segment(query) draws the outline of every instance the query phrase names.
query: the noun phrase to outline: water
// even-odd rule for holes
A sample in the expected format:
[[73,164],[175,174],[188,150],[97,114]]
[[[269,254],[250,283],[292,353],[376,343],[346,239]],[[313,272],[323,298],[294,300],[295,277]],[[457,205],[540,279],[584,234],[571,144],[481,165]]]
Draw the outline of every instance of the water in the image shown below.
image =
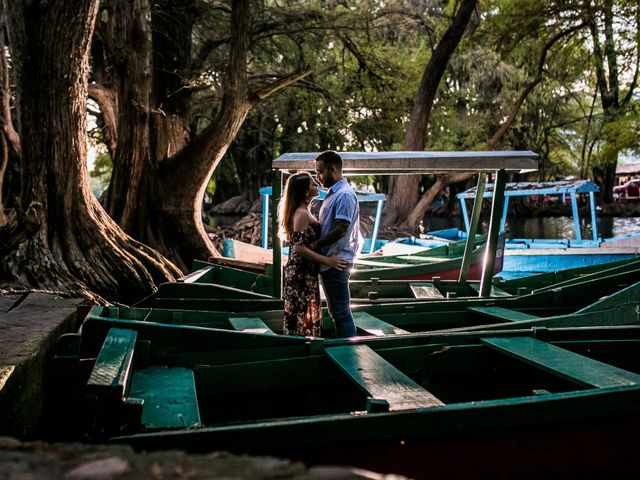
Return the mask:
[[[569,239],[575,238],[573,219],[569,217],[508,217],[506,225],[507,238],[546,238]],[[640,217],[602,217],[597,219],[598,237],[603,238],[620,237],[632,234],[640,234]],[[452,217],[425,217],[423,224],[426,232],[430,231],[454,227],[464,229],[464,223],[460,217],[454,216]],[[580,227],[582,239],[592,239],[592,227],[590,218],[581,218]],[[479,229],[481,233],[487,231],[488,221],[483,221]]]
[[[513,217],[509,216],[506,226],[507,238],[546,238],[569,239],[575,238],[573,221],[572,217]],[[632,234],[640,234],[640,217],[602,217],[597,219],[598,231],[598,237],[603,238],[620,237]],[[422,223],[423,231],[427,232],[455,227],[464,230],[464,223],[461,216],[453,215],[449,217],[436,216],[424,218]],[[221,227],[230,225],[241,219],[244,215],[221,215],[210,217],[210,227]],[[592,234],[591,218],[581,218],[581,234],[583,239],[592,239]],[[479,233],[485,233],[488,226],[488,220],[483,220],[479,228]]]

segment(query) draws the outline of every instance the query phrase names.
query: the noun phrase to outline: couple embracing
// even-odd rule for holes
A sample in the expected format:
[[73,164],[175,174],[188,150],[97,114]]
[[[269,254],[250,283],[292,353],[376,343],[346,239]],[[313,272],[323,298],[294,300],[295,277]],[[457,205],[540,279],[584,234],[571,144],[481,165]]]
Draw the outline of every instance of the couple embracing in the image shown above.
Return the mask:
[[309,207],[311,200],[318,195],[318,185],[307,172],[294,174],[288,179],[280,207],[279,221],[281,237],[290,243],[289,259],[284,269],[283,293],[284,303],[284,334],[321,337],[322,315],[319,282],[321,278],[329,310],[336,327],[336,337],[355,337],[356,331],[350,307],[349,276],[360,246],[359,209],[355,193],[342,174],[342,158],[335,151],[325,151],[316,158],[316,176],[322,186],[329,189],[320,211],[318,220],[311,214]]

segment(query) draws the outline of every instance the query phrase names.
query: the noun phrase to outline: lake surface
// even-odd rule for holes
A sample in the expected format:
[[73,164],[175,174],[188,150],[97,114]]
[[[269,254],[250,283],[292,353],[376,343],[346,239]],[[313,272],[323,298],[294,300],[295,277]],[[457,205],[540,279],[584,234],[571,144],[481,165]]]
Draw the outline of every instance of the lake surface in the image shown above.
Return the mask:
[[[506,226],[507,238],[559,238],[569,239],[575,237],[572,217],[535,217],[531,218],[515,217],[508,217]],[[597,219],[598,236],[602,238],[619,237],[632,234],[640,234],[640,217],[603,217]],[[425,231],[429,231],[454,227],[464,229],[464,223],[460,217],[425,217],[423,224]],[[592,237],[592,227],[590,219],[582,218],[580,224],[582,237],[586,239]],[[489,223],[485,220],[480,227],[480,232],[485,232]]]
[[[569,239],[574,238],[574,229],[572,217],[509,217],[506,226],[507,238],[548,238]],[[602,217],[597,219],[598,235],[601,238],[619,237],[632,234],[640,234],[640,217]],[[425,232],[455,227],[464,229],[464,224],[460,216],[455,215],[450,217],[437,216],[424,218],[422,224]],[[210,226],[215,227],[221,227],[230,225],[241,219],[244,215],[221,215],[210,217]],[[592,235],[592,228],[590,218],[581,218],[581,234],[584,239],[590,239]],[[480,227],[480,233],[486,232],[488,221],[483,221]]]

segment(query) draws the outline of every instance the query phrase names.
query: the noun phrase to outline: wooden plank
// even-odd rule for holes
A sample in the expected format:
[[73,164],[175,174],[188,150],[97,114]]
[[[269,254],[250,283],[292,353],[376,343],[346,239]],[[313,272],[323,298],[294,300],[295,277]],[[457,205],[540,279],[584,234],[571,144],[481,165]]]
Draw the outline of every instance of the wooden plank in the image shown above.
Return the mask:
[[[502,290],[494,285],[491,286],[490,295],[492,297],[511,297],[512,295],[506,291]],[[480,284],[477,282],[469,282],[468,284],[471,288],[477,292],[481,291],[480,290]]]
[[385,262],[381,261],[369,260],[358,258],[355,264],[355,268],[362,267],[381,268],[385,268],[402,267],[407,265],[400,262]]
[[632,386],[640,383],[640,375],[630,372],[550,344],[531,337],[487,337],[479,339],[488,346],[581,386],[600,388]]
[[409,332],[381,320],[373,316],[366,312],[353,312],[354,322],[358,328],[372,335],[379,336],[394,334],[407,334]]
[[205,267],[196,270],[178,279],[177,282],[186,284],[199,282],[202,278],[206,276],[212,269],[212,267]]
[[441,299],[445,297],[436,287],[413,284],[410,283],[409,285],[412,292],[415,298],[420,299]]
[[137,336],[137,332],[133,330],[116,328],[111,328],[108,332],[93,368],[87,384],[87,392],[92,394],[113,396],[114,398],[123,399],[128,389],[131,377],[132,364]]
[[234,329],[238,331],[263,334],[275,334],[260,318],[254,317],[230,317],[229,321]]
[[532,320],[542,318],[537,316],[517,311],[495,306],[482,306],[480,307],[467,307],[467,310],[489,317],[493,319],[502,320],[512,322],[527,320]]
[[345,345],[325,348],[325,350],[329,358],[346,374],[369,396],[376,399],[388,401],[390,411],[440,406],[445,404],[380,356],[366,345]]
[[133,377],[129,397],[144,400],[142,411],[142,425],[145,430],[164,428],[184,428],[201,423],[200,418],[193,372],[190,368],[169,368],[161,366],[153,366],[148,368],[136,371]]

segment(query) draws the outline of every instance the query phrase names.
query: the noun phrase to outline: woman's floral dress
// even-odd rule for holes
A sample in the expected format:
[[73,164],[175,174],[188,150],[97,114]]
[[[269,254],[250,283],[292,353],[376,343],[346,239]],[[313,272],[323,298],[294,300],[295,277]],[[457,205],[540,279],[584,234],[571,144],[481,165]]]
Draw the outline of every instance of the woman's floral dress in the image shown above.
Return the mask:
[[283,333],[289,335],[312,336],[321,336],[322,315],[319,285],[319,264],[306,260],[298,253],[293,253],[293,247],[298,244],[308,246],[320,237],[320,223],[309,224],[304,230],[292,232],[291,247],[289,259],[284,269],[283,296],[284,300],[284,324]]

